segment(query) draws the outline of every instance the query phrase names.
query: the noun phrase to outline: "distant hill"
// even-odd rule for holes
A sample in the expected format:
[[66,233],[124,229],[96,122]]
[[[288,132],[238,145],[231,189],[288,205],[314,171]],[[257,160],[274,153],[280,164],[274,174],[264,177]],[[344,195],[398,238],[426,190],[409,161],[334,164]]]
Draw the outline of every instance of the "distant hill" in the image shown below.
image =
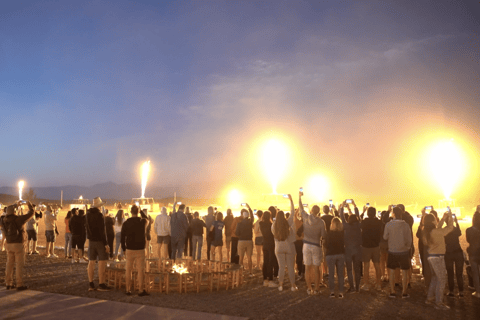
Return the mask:
[[[78,198],[81,194],[84,198],[91,199],[98,196],[104,199],[108,199],[115,200],[136,198],[141,196],[141,186],[134,184],[118,184],[112,182],[100,183],[89,187],[68,185],[70,186],[48,187],[32,187],[38,198],[56,200],[61,200],[61,192],[63,189],[63,200],[67,201]],[[180,197],[195,199],[216,199],[221,191],[222,183],[216,183],[202,184],[198,183],[188,185],[163,187],[151,186],[147,186],[145,197],[152,197],[156,199],[162,199],[172,197],[176,191],[179,198]],[[0,195],[2,194],[6,197],[13,197],[3,200],[4,202],[18,200],[18,188],[8,187],[0,187]]]

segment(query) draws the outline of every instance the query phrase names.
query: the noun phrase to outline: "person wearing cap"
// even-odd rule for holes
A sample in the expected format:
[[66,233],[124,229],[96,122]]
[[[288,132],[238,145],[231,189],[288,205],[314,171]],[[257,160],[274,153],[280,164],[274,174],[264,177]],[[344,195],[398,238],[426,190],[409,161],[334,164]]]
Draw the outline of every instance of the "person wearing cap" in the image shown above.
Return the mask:
[[51,205],[47,205],[47,207],[44,215],[45,229],[46,243],[47,241],[46,250],[47,258],[56,258],[58,257],[54,252],[56,236],[55,233],[57,217],[57,213],[55,213],[54,209],[53,211]]
[[243,265],[244,256],[247,255],[249,275],[251,277],[253,277],[253,265],[252,261],[253,249],[253,225],[254,217],[253,212],[249,205],[245,204],[248,209],[242,209],[241,212],[243,219],[237,224],[235,232],[238,237],[238,247],[239,261],[240,265]]
[[9,206],[6,211],[6,215],[0,219],[0,225],[3,229],[6,236],[6,241],[7,261],[5,273],[6,277],[5,281],[7,290],[16,288],[13,282],[13,270],[16,265],[16,280],[17,290],[25,290],[28,288],[23,283],[23,275],[25,259],[25,233],[24,226],[30,218],[32,218],[35,212],[33,205],[29,202],[27,202],[29,212],[25,215],[16,216],[16,210],[20,204],[17,204]]
[[[88,257],[89,261],[88,266],[89,291],[99,290],[97,291],[109,291],[110,289],[105,282],[105,276],[106,264],[108,260],[110,248],[108,245],[104,217],[99,208],[104,205],[100,197],[96,197],[91,208],[87,211],[86,218],[86,225],[87,237],[89,240]],[[98,258],[98,267],[99,283],[98,290],[95,286],[93,281],[94,275],[94,270],[97,258]]]

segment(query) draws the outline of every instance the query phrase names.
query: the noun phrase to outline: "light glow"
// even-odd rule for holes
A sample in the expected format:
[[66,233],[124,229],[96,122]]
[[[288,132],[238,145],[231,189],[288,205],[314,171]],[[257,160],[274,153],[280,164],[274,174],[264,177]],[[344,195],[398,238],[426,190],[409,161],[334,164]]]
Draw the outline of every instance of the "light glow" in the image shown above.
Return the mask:
[[19,200],[23,200],[22,197],[23,190],[25,182],[22,180],[23,181],[19,181],[18,185],[19,191]]
[[174,273],[183,274],[188,272],[188,270],[185,266],[184,264],[174,264],[172,268],[172,273]]
[[142,164],[141,173],[141,185],[142,191],[141,198],[145,198],[145,192],[149,174],[150,170],[150,161],[146,161]]
[[443,192],[445,199],[450,199],[454,189],[459,183],[463,177],[465,169],[465,157],[462,151],[454,142],[453,139],[447,141],[443,141],[433,146],[430,153],[429,163],[432,175]]
[[277,195],[277,187],[279,182],[284,175],[288,164],[288,154],[286,145],[279,141],[275,139],[271,139],[264,145],[263,150],[262,156],[264,172],[272,187],[272,193]]
[[242,196],[240,192],[238,190],[234,189],[228,193],[228,202],[230,206],[239,206],[242,200]]
[[326,178],[320,175],[315,175],[310,178],[308,185],[308,188],[306,188],[306,197],[312,200],[317,201],[321,201],[326,200],[327,194],[329,187],[329,186],[328,182]]

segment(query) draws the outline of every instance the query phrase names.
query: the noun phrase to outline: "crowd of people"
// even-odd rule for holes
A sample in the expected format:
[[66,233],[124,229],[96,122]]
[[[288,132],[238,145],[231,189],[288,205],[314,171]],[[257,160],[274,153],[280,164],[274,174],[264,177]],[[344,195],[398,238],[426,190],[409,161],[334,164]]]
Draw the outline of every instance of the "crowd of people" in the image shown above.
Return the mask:
[[[156,235],[158,249],[155,255],[160,259],[181,259],[188,256],[195,260],[202,260],[202,249],[206,241],[206,259],[229,262],[243,266],[247,277],[255,277],[254,270],[262,270],[263,286],[284,290],[286,273],[291,291],[298,291],[297,283],[305,281],[307,295],[317,295],[325,286],[331,298],[344,298],[346,294],[354,294],[366,290],[382,290],[382,282],[389,282],[385,289],[390,298],[397,298],[397,289],[401,289],[400,298],[409,298],[409,290],[412,277],[412,259],[415,253],[414,236],[418,239],[418,248],[426,294],[426,303],[442,310],[450,308],[444,303],[446,283],[449,297],[463,298],[465,294],[464,271],[467,263],[468,286],[474,289],[473,297],[480,298],[479,268],[480,264],[480,205],[473,216],[472,225],[466,231],[468,261],[460,244],[461,229],[456,218],[449,209],[440,216],[433,208],[423,209],[419,226],[415,235],[413,231],[414,219],[401,203],[378,213],[375,207],[364,205],[361,212],[353,200],[346,200],[337,207],[331,203],[321,208],[315,204],[307,213],[300,191],[297,209],[291,195],[284,195],[290,201],[290,211],[283,211],[272,205],[266,210],[252,210],[248,203],[244,203],[239,216],[235,217],[229,208],[225,215],[210,206],[206,216],[202,217],[184,204],[175,202],[170,213],[164,206],[155,219],[134,204],[126,214],[120,206],[115,216],[104,209],[102,201],[98,196],[88,210],[71,209],[65,218],[65,257],[75,263],[88,263],[89,290],[110,291],[105,280],[105,271],[108,260],[126,260],[126,294],[131,295],[132,271],[135,264],[139,277],[139,296],[147,295],[143,281],[146,259],[151,257],[151,228]],[[57,235],[58,208],[46,206],[43,210],[27,201],[28,213],[19,215],[20,203],[5,207],[0,223],[2,243],[7,252],[6,288],[24,290],[23,273],[25,254],[37,254],[38,223],[43,218],[45,224],[46,254],[48,258],[58,258],[54,250]],[[94,268],[98,264],[99,286],[94,285]],[[373,263],[374,280],[370,282],[370,269]],[[88,238],[88,256],[83,252]],[[13,281],[14,266],[16,266],[16,285]],[[256,252],[256,267],[253,266],[254,248]],[[459,291],[455,294],[455,278]],[[227,255],[222,254],[225,246]]]

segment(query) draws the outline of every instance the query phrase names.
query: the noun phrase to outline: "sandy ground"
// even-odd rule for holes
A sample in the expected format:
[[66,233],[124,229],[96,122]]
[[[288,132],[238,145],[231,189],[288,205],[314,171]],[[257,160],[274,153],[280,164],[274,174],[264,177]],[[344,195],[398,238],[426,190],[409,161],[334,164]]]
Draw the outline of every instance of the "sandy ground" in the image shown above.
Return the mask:
[[[256,270],[254,278],[247,279],[247,283],[241,288],[228,291],[179,294],[153,294],[149,297],[127,296],[122,291],[102,292],[88,292],[88,280],[85,264],[74,264],[64,258],[63,250],[55,250],[59,258],[53,259],[46,259],[44,249],[40,249],[41,256],[26,256],[25,282],[31,289],[48,292],[157,306],[172,308],[248,317],[254,319],[308,319],[321,317],[347,319],[454,319],[480,319],[480,300],[471,297],[471,290],[467,289],[465,299],[446,298],[446,302],[452,309],[446,312],[438,311],[424,303],[426,297],[423,282],[418,274],[413,276],[409,299],[389,299],[384,291],[363,291],[359,294],[347,294],[344,300],[328,298],[328,291],[325,287],[318,296],[307,296],[305,282],[298,282],[299,292],[290,292],[287,279],[284,292],[280,292],[276,289],[263,287],[261,272]],[[5,252],[0,252],[0,285],[5,285],[5,272],[6,256]],[[58,237],[57,246],[64,246],[64,213],[62,213],[58,226],[61,236]],[[45,245],[44,224],[40,221],[39,236],[39,245]],[[465,223],[461,223],[462,232],[469,226]],[[461,239],[463,248],[467,246],[463,235]],[[152,243],[154,252],[157,244]],[[205,247],[202,255],[206,257]],[[465,283],[468,283],[465,274]],[[370,276],[373,277],[373,269]],[[224,247],[224,257],[226,252]]]

